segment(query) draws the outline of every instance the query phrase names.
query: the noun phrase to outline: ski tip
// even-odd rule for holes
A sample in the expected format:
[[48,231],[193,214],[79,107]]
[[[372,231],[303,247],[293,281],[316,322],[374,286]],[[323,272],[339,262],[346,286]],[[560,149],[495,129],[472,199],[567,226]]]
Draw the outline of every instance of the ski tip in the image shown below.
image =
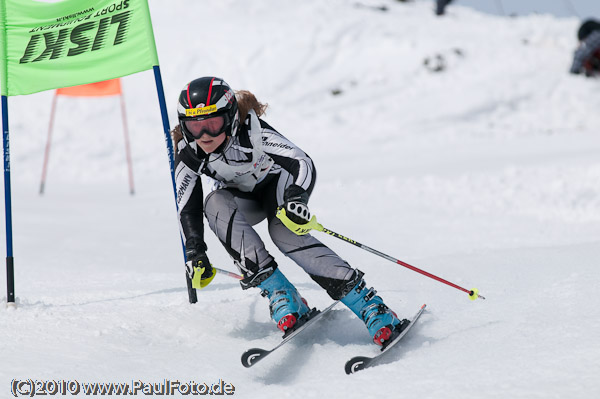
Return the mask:
[[360,356],[358,356],[353,358],[346,362],[345,367],[345,371],[347,375],[349,375],[357,372],[364,369],[364,368],[368,367],[369,364],[371,360],[371,358]]
[[267,354],[271,351],[266,350],[258,348],[253,348],[248,350],[242,355],[241,360],[243,366],[247,368],[251,367],[263,358]]

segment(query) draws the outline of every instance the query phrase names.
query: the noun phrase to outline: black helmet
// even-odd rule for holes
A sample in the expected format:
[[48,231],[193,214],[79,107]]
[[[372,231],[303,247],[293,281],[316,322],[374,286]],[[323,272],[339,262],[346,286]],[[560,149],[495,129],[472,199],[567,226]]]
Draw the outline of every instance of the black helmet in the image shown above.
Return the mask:
[[202,120],[222,116],[224,120],[223,129],[227,136],[235,136],[239,125],[238,105],[234,92],[226,82],[220,78],[214,77],[203,77],[194,80],[189,83],[183,88],[179,97],[178,105],[177,109],[180,126],[186,142],[194,141],[193,135],[187,129],[184,122],[192,120]]
[[579,41],[585,40],[589,34],[596,30],[600,30],[600,23],[595,20],[591,19],[586,21],[579,27],[578,34],[577,34]]

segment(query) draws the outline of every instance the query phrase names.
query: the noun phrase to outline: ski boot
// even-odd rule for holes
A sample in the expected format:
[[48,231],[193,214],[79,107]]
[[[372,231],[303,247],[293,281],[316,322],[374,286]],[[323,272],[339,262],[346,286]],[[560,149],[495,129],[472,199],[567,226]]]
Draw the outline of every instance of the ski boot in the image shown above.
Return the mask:
[[373,288],[367,289],[365,281],[362,280],[340,301],[345,305],[364,322],[375,344],[381,346],[385,346],[387,341],[393,336],[394,332],[400,333],[409,323],[407,319],[400,320],[395,313],[388,308],[383,302],[382,298],[375,295],[376,291]]
[[305,300],[301,297],[296,289],[278,269],[276,269],[268,278],[257,286],[262,290],[261,295],[269,298],[269,306],[272,319],[277,323],[277,327],[285,333],[292,330],[299,320],[304,316],[308,314],[309,310]]

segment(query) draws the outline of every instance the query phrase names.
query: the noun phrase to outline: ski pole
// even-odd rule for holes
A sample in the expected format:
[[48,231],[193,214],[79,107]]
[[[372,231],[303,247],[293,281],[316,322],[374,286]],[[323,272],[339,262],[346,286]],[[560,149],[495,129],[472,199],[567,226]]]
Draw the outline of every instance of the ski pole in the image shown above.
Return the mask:
[[244,279],[243,278],[242,276],[237,274],[223,269],[217,268],[213,266],[212,268],[218,273],[220,273],[233,278],[240,280]]
[[320,228],[315,228],[317,230],[354,245],[362,249],[405,267],[409,269],[431,278],[469,294],[470,299],[474,300],[478,298],[485,299],[482,295],[480,295],[477,288],[473,288],[472,290],[468,290],[455,284],[409,264],[398,259],[392,257],[349,238],[328,229],[319,224]]
[[[213,273],[210,277],[205,280],[201,280],[200,276],[196,276],[195,272],[194,278],[190,278],[190,286],[197,290],[201,290],[205,288],[215,278],[217,274],[222,274],[240,281],[243,277],[235,273],[222,269],[215,267],[211,264]],[[200,270],[198,267],[196,270]]]
[[279,208],[276,216],[293,232],[299,235],[305,234],[314,229],[332,236],[379,256],[390,261],[450,286],[455,288],[468,294],[470,299],[474,300],[478,298],[485,299],[479,292],[477,288],[469,290],[466,289],[439,277],[383,253],[333,231],[326,228],[317,221],[314,215],[308,223],[299,225],[291,221],[285,214],[285,209]]

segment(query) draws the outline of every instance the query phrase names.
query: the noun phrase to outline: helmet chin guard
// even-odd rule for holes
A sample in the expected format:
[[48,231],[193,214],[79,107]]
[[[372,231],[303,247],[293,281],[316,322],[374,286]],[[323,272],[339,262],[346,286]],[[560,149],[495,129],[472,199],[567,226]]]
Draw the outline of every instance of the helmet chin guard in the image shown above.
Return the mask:
[[194,137],[187,129],[184,122],[192,120],[204,120],[219,116],[222,116],[224,121],[223,130],[227,136],[236,136],[239,125],[239,119],[238,106],[234,91],[231,88],[225,81],[220,78],[214,77],[201,77],[190,82],[183,88],[180,94],[177,109],[179,122],[184,139],[188,143],[194,142]]

